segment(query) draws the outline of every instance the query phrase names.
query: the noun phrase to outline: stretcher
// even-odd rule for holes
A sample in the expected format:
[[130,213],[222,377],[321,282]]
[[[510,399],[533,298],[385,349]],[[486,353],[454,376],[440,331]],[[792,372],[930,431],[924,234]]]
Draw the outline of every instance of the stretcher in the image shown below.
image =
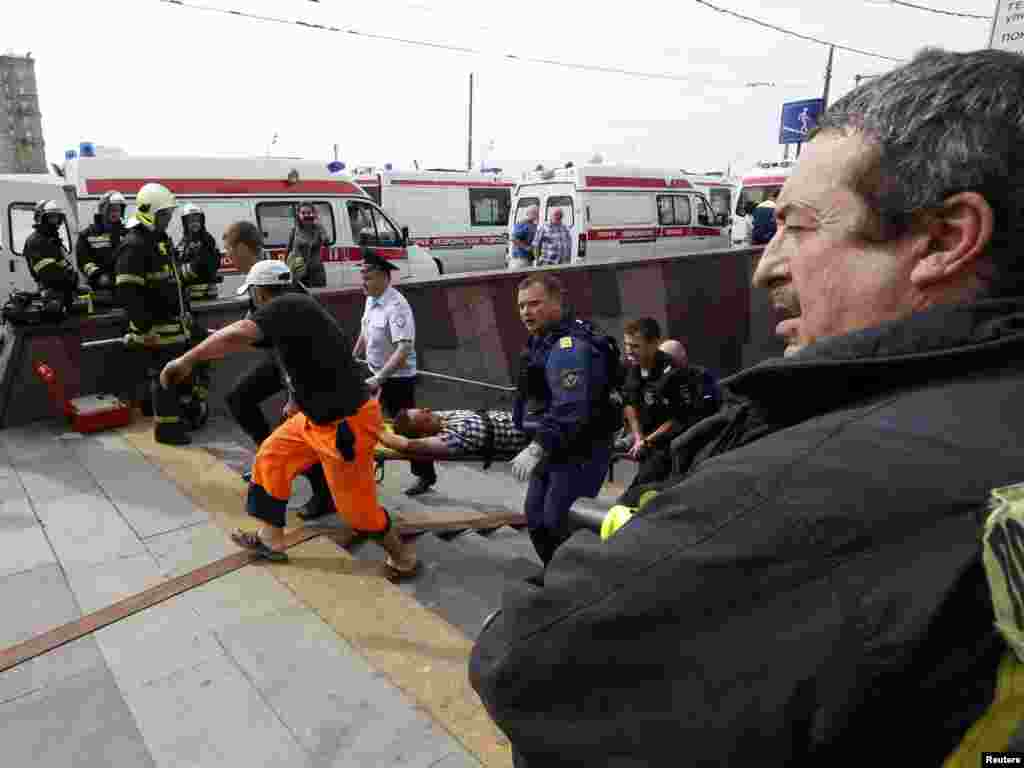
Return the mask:
[[374,454],[376,466],[376,478],[378,483],[383,482],[384,470],[385,463],[391,461],[427,461],[442,462],[483,463],[483,469],[488,469],[493,461],[509,461],[515,457],[515,453],[507,455],[499,453],[493,453],[487,456],[481,453],[463,454],[452,456],[438,456],[422,454],[400,452],[379,444],[375,448]]

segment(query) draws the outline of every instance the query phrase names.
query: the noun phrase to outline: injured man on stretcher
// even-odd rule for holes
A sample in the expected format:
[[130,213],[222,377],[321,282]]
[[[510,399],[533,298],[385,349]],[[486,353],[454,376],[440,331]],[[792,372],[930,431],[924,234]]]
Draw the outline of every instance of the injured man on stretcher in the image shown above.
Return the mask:
[[380,434],[380,443],[376,452],[377,458],[393,458],[426,457],[444,459],[465,460],[478,458],[487,462],[494,458],[512,458],[530,442],[528,435],[514,426],[511,412],[502,411],[441,410],[435,411],[426,408],[400,409],[396,414],[391,430],[383,430]]

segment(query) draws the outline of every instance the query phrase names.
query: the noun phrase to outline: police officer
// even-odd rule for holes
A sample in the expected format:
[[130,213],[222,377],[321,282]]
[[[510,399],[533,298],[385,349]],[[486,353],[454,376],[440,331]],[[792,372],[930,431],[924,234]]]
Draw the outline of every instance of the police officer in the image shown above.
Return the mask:
[[671,440],[697,421],[715,412],[718,404],[717,387],[704,369],[688,365],[683,347],[679,362],[659,347],[661,333],[659,324],[651,317],[628,322],[624,329],[624,349],[631,366],[626,376],[625,393],[625,416],[634,439],[628,455],[641,462],[631,488],[665,480],[672,471]]
[[165,186],[148,182],[137,192],[135,217],[128,223],[128,230],[118,249],[116,285],[120,302],[125,308],[128,324],[125,342],[129,350],[144,361],[149,381],[156,442],[182,446],[191,442],[184,417],[181,400],[192,396],[192,378],[170,389],[162,389],[155,377],[165,363],[187,350],[190,335],[179,276],[173,253],[173,245],[166,231],[176,208],[176,198]]
[[183,284],[190,300],[199,300],[217,298],[218,289],[215,281],[220,264],[220,255],[215,238],[205,228],[205,215],[201,208],[191,202],[183,207],[181,214],[182,230],[182,238],[179,243],[177,257]]
[[320,223],[315,205],[311,202],[300,202],[297,211],[297,222],[292,231],[287,249],[287,263],[294,277],[308,287],[326,287],[326,271],[321,259],[321,249],[330,244],[330,239]]
[[115,254],[126,231],[123,222],[126,203],[124,196],[118,191],[107,191],[100,199],[93,223],[79,234],[75,249],[78,267],[93,292],[101,292],[96,298],[101,301],[112,302],[115,287],[116,267]]
[[[392,419],[401,408],[415,408],[415,393],[417,377],[417,362],[415,348],[415,322],[412,310],[406,298],[392,287],[390,273],[398,268],[371,249],[364,247],[362,271],[363,286],[367,297],[361,324],[361,332],[353,351],[353,356],[358,359],[365,350],[367,364],[373,375],[366,382],[372,396],[378,394],[385,415]],[[410,496],[420,495],[430,489],[437,479],[436,471],[432,461],[412,461],[409,465],[418,482],[404,492]]]
[[79,282],[79,275],[70,259],[70,255],[61,236],[61,229],[65,227],[66,215],[59,203],[54,200],[41,200],[35,206],[33,231],[25,241],[23,252],[31,275],[39,287],[45,313],[53,315],[63,315],[74,302]]
[[517,427],[532,435],[532,442],[512,460],[512,469],[516,479],[529,481],[524,507],[531,539],[539,557],[546,565],[569,535],[567,515],[576,498],[597,496],[607,474],[612,448],[612,435],[621,422],[621,414],[610,405],[609,391],[610,372],[619,365],[617,346],[606,337],[599,337],[588,323],[577,319],[563,309],[563,287],[552,275],[529,276],[519,284],[518,299],[519,314],[531,338],[521,360],[513,418]]

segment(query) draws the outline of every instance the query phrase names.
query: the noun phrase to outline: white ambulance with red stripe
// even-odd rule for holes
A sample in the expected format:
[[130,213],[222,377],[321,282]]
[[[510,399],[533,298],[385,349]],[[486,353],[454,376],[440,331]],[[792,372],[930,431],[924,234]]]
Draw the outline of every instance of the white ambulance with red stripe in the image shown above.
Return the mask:
[[734,245],[746,245],[750,244],[751,228],[749,216],[751,211],[773,192],[778,193],[791,174],[795,161],[784,160],[759,162],[754,168],[742,176],[739,190],[733,211],[732,241]]
[[[328,287],[360,286],[361,245],[368,245],[400,267],[399,280],[437,277],[440,268],[427,249],[410,242],[400,223],[386,213],[348,176],[331,172],[325,163],[272,157],[217,158],[100,154],[90,157],[76,157],[65,161],[64,177],[77,191],[79,221],[90,224],[101,194],[111,190],[120,191],[128,200],[128,215],[133,211],[134,196],[144,183],[155,181],[167,186],[176,196],[180,207],[188,201],[197,204],[205,213],[207,230],[220,242],[224,229],[233,222],[244,218],[256,224],[263,234],[266,249],[272,257],[283,259],[296,216],[299,201],[313,202],[330,243],[321,255],[326,267]],[[220,273],[225,278],[219,295],[231,297],[243,278],[225,256]],[[175,243],[181,238],[181,224],[177,213],[168,230]]]
[[691,176],[677,169],[642,168],[612,165],[568,165],[563,168],[534,171],[516,187],[513,200],[513,216],[508,230],[524,220],[530,206],[539,206],[540,222],[548,222],[555,207],[563,210],[563,222],[573,233],[573,263],[593,263],[729,248],[726,216],[715,215],[706,195]]
[[444,273],[452,273],[504,268],[508,240],[507,229],[514,179],[496,174],[442,169],[398,171],[386,167],[382,169],[367,167],[357,168],[354,174],[356,183],[390,215],[409,228],[411,242],[430,249],[433,257],[438,260]]

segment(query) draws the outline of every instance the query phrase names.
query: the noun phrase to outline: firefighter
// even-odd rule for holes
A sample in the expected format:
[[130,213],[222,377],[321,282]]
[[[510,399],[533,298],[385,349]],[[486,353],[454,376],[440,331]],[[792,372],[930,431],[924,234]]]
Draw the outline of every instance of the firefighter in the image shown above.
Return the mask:
[[45,313],[55,315],[64,315],[74,303],[79,283],[79,276],[61,237],[61,229],[66,226],[66,214],[56,200],[41,200],[35,206],[33,231],[26,240],[24,246],[24,255],[31,275],[38,285]]
[[215,238],[205,228],[205,215],[201,208],[191,202],[182,208],[181,217],[183,235],[178,247],[178,261],[183,284],[191,300],[216,299],[218,295],[216,279],[221,257]]
[[109,295],[101,294],[96,298],[112,302],[115,284],[116,270],[115,254],[126,231],[123,222],[126,205],[125,197],[118,191],[107,191],[100,199],[93,223],[79,234],[75,250],[78,267],[93,292],[105,292]]
[[321,257],[321,250],[330,245],[330,239],[320,222],[315,205],[311,202],[300,202],[297,211],[297,222],[291,234],[287,250],[287,263],[296,280],[308,287],[326,287],[326,272]]
[[156,441],[172,445],[183,445],[191,443],[187,430],[189,426],[198,426],[201,420],[192,414],[192,425],[187,422],[181,401],[193,403],[193,377],[170,389],[161,388],[156,377],[164,364],[182,354],[189,347],[190,323],[186,314],[180,279],[173,255],[173,245],[166,231],[176,208],[176,198],[165,186],[148,182],[137,192],[135,217],[128,222],[128,230],[116,254],[117,273],[116,284],[119,301],[125,307],[128,323],[125,345],[145,366],[149,385]]

